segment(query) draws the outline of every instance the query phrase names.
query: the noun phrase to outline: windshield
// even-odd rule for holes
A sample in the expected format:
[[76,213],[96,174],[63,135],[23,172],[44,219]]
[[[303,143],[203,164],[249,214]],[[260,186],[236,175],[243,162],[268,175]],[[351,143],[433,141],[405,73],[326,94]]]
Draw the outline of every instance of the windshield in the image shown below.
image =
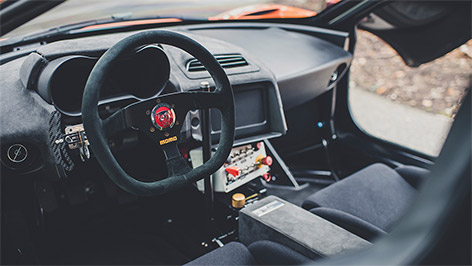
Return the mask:
[[99,19],[133,19],[145,17],[172,17],[211,20],[234,19],[290,18],[294,18],[314,16],[327,6],[338,1],[334,0],[132,0],[128,1],[116,0],[68,0],[54,8],[19,27],[3,37],[10,37],[33,33],[64,25]]

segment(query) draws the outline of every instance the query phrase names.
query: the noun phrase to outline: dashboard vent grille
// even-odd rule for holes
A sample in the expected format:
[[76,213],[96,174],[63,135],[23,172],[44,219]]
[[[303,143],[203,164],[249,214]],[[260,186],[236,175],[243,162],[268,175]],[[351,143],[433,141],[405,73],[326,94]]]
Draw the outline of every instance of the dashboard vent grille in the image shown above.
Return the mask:
[[[248,65],[248,63],[244,57],[242,55],[238,54],[228,54],[226,55],[216,55],[215,57],[216,59],[220,64],[223,68],[232,68],[246,66]],[[187,71],[191,72],[206,71],[205,67],[201,64],[201,62],[196,59],[193,59],[188,62],[186,67]]]

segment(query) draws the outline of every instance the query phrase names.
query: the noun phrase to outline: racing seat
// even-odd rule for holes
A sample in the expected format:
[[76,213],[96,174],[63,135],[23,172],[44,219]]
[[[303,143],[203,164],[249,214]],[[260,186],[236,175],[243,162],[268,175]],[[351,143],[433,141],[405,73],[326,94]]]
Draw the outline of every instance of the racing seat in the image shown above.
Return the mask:
[[388,232],[392,226],[402,215],[415,195],[419,186],[424,178],[429,174],[429,170],[413,166],[401,166],[393,169],[381,163],[377,163],[368,166],[336,183],[329,186],[315,193],[307,198],[303,203],[302,207],[323,218],[330,221],[359,236],[367,240],[371,240]]
[[[411,166],[401,166],[394,169],[380,163],[375,163],[321,190],[307,198],[301,206],[317,215],[324,218],[367,240],[371,240],[380,235],[385,234],[396,221],[400,218],[410,202],[416,194],[417,189],[424,178],[428,175],[429,171],[422,168]],[[262,240],[253,243],[246,247],[238,242],[232,242],[200,257],[185,265],[301,265],[313,261],[305,256],[283,245],[269,241]]]

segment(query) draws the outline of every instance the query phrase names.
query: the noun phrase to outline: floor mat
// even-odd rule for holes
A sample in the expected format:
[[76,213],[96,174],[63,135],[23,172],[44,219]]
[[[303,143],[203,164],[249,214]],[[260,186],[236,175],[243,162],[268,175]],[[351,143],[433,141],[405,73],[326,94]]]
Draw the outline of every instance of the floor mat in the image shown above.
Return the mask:
[[85,237],[78,237],[74,245],[66,248],[56,257],[49,263],[54,264],[75,264],[84,265],[86,264],[101,265],[170,265],[186,263],[189,259],[178,251],[162,238],[158,236],[146,235],[124,235],[119,236],[107,235]]

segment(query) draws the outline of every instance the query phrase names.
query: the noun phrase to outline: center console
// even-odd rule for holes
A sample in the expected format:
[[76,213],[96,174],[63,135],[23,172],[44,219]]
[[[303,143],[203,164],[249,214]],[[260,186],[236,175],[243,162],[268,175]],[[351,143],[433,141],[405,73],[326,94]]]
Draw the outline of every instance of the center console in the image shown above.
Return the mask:
[[332,223],[286,201],[274,196],[268,196],[247,206],[240,211],[239,216],[239,237],[241,242],[247,246],[252,243],[259,240],[268,240],[276,242],[286,246],[310,258],[315,259],[345,253],[367,247],[372,244],[367,241]]

